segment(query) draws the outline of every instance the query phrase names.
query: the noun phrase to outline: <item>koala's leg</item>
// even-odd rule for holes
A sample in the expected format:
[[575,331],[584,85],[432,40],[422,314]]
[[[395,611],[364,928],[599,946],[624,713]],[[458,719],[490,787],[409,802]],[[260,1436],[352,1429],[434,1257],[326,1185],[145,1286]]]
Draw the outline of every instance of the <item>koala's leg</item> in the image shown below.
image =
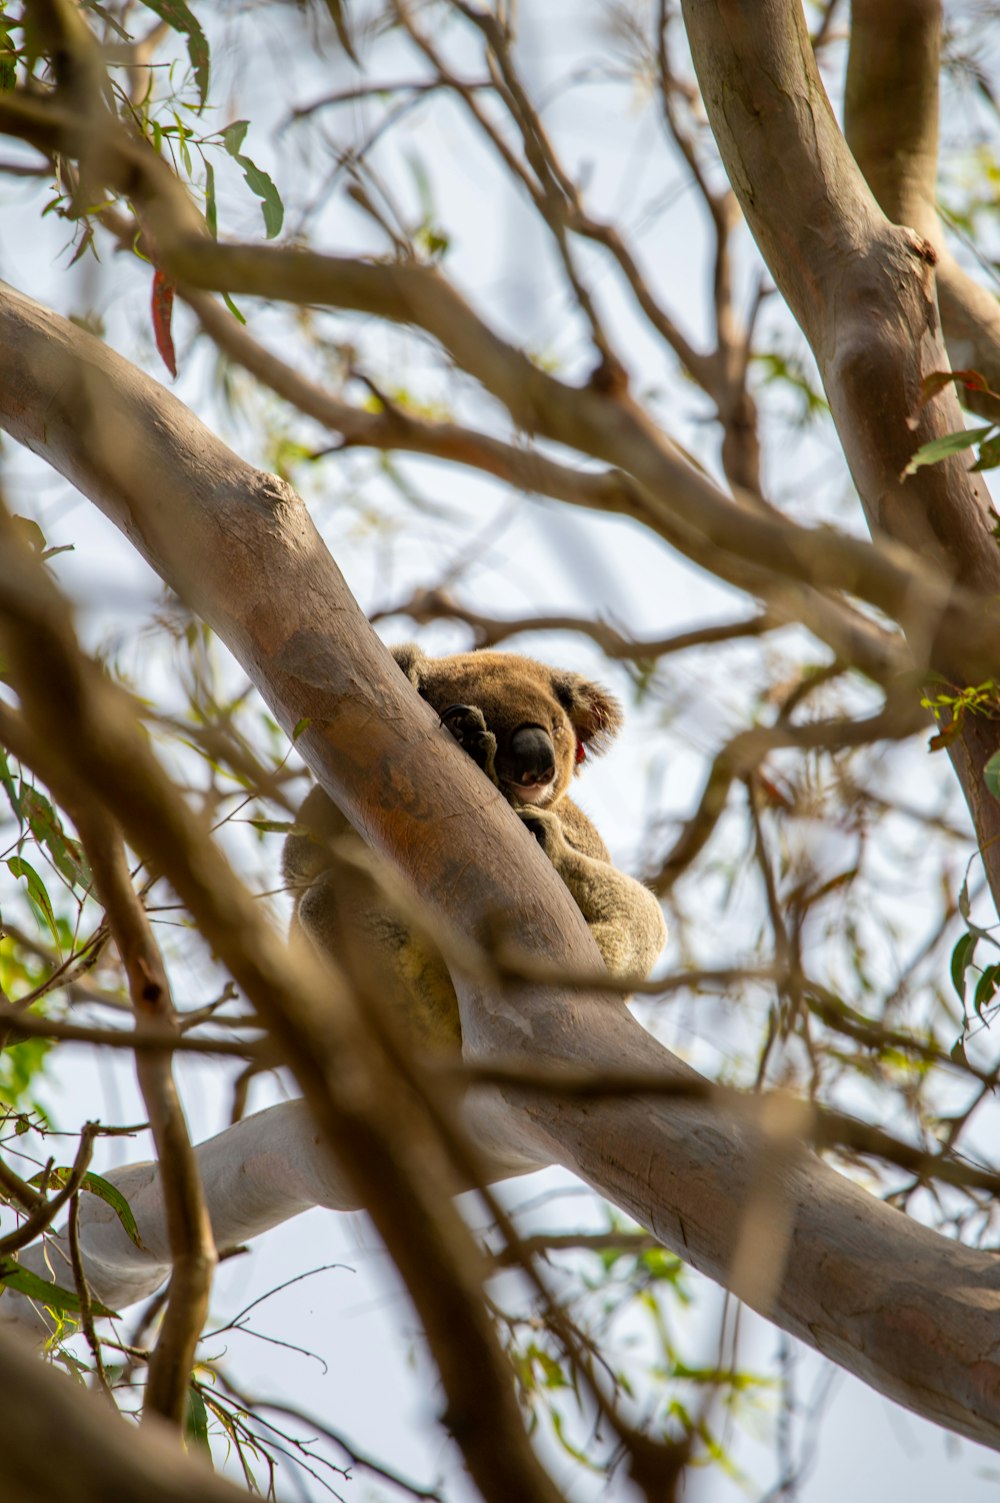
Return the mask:
[[[609,972],[615,976],[647,976],[666,940],[666,928],[659,902],[650,890],[600,856],[586,854],[571,844],[560,816],[555,811],[523,807],[518,814],[542,846],[582,912]],[[574,808],[573,815],[584,819]]]
[[296,902],[291,932],[303,934],[318,951],[327,953],[351,975],[364,978],[365,985],[377,986],[392,1004],[415,1043],[421,1048],[459,1050],[461,1041],[458,1004],[447,968],[432,942],[418,934],[393,909],[363,859],[364,843],[321,789],[315,787],[304,802],[297,820],[303,832],[289,836],[284,848],[284,875]]

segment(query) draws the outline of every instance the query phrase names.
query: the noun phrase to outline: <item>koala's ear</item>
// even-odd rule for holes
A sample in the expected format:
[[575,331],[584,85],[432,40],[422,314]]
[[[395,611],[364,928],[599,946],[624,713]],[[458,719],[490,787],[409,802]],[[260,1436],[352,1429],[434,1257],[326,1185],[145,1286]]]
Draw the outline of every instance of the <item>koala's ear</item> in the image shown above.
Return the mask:
[[427,659],[417,644],[411,642],[395,645],[390,650],[392,655],[401,669],[417,689],[421,688],[422,675]]
[[623,714],[620,703],[602,688],[579,675],[569,672],[552,674],[553,690],[570,717],[580,742],[591,752],[598,754],[606,750],[622,726]]

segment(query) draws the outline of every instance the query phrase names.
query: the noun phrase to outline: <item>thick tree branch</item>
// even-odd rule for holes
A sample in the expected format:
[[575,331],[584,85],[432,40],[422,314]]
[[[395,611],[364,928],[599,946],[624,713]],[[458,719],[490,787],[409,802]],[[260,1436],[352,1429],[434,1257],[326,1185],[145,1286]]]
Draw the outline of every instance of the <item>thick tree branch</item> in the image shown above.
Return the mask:
[[[0,423],[53,462],[111,515],[165,578],[201,609],[231,647],[286,727],[312,721],[298,744],[356,824],[453,923],[478,939],[501,912],[529,956],[582,971],[595,960],[580,914],[534,842],[417,698],[372,635],[293,493],[235,458],[160,387],[78,331],[8,295],[3,324],[11,372],[0,384]],[[879,1204],[805,1152],[783,1153],[777,1186],[790,1232],[770,1314],[779,1323],[904,1403],[986,1443],[1000,1444],[1000,1395],[992,1329],[984,1329],[982,1309],[1000,1298],[1000,1272],[992,1258],[948,1241]],[[459,1297],[477,1264],[473,1254],[454,1288],[422,1288],[426,1269],[452,1265],[442,1228],[451,1224],[438,1200],[430,1223],[399,1168],[411,1151],[405,1139],[383,1155],[385,1122],[345,1115],[342,1035],[354,1003],[304,973],[290,984],[282,954],[263,938],[253,910],[201,851],[192,873],[186,823],[151,790],[147,757],[122,737],[116,697],[95,722],[75,723],[74,761],[114,803],[131,842],[155,849],[162,868],[292,1057],[319,1123],[336,1143],[345,1174],[364,1176],[366,1194],[432,1333],[470,1318]],[[590,1102],[580,1108],[512,1084],[476,1101],[479,1134],[527,1162],[561,1161],[611,1197],[702,1271],[726,1283],[741,1239],[742,1218],[763,1140],[703,1104],[634,1099]],[[542,986],[511,987],[498,1008],[478,978],[457,974],[465,1043],[470,1059],[621,1069],[690,1076],[624,1013],[601,997]],[[81,691],[51,674],[40,684],[22,688],[41,727],[64,739]],[[455,1382],[468,1386],[468,1330]],[[891,556],[862,551],[876,569],[897,567]],[[384,1115],[387,1095],[381,1084],[373,1095]],[[314,1045],[303,1059],[297,1030]],[[206,1187],[217,1182],[201,1160]]]
[[[845,103],[845,132],[854,155],[885,215],[898,225],[909,225],[936,247],[936,281],[942,324],[953,369],[978,369],[993,392],[1000,391],[1000,307],[995,294],[972,278],[953,256],[936,209],[939,90],[942,15],[940,0],[854,0]],[[963,400],[972,410],[996,419],[1000,416],[1000,402],[989,394],[962,389]]]
[[[365,1202],[413,1296],[443,1381],[450,1422],[484,1498],[503,1503],[512,1496],[538,1503],[558,1503],[558,1494],[527,1443],[504,1358],[480,1295],[485,1266],[450,1197],[459,1187],[412,1091],[414,1067],[400,1068],[401,1050],[380,1036],[386,1024],[376,997],[366,995],[363,1008],[343,977],[304,950],[293,963],[206,833],[172,788],[138,729],[131,706],[77,650],[63,608],[41,567],[8,525],[0,554],[0,634],[8,676],[21,700],[47,782],[65,791],[70,807],[80,807],[87,786],[112,805],[133,847],[157,862],[230,972],[255,1004],[296,1074],[320,1131]],[[460,1348],[452,1341],[455,1328],[464,1332]],[[388,659],[403,688],[407,682]]]
[[245,1503],[246,1491],[215,1475],[201,1460],[182,1453],[166,1427],[150,1426],[138,1446],[133,1426],[110,1416],[104,1404],[52,1366],[43,1364],[22,1341],[0,1329],[0,1383],[4,1392],[5,1439],[2,1469],[5,1503],[38,1503],[42,1499],[59,1499],[61,1503],[106,1503],[116,1492],[154,1503]]
[[[910,667],[901,643],[846,601],[806,584],[789,586],[776,582],[768,566],[730,552],[682,527],[663,509],[654,509],[629,475],[619,468],[595,471],[565,465],[540,452],[458,424],[431,420],[393,406],[375,414],[338,399],[260,344],[216,299],[182,285],[179,290],[218,347],[286,400],[342,436],[343,447],[364,446],[424,454],[476,468],[518,488],[583,507],[632,517],[649,527],[695,563],[737,587],[766,599],[776,624],[799,621],[843,659],[881,683],[895,677]],[[121,242],[132,243],[136,229],[124,235],[122,217],[105,213],[101,219],[111,223]]]
[[[136,199],[151,224],[159,259],[180,282],[304,303],[326,303],[417,325],[433,336],[453,358],[506,406],[517,425],[605,461],[632,475],[651,514],[679,545],[699,557],[737,555],[771,576],[775,589],[782,581],[855,593],[911,627],[911,634],[938,667],[964,661],[983,678],[992,670],[994,628],[978,606],[950,601],[950,589],[921,558],[927,528],[916,529],[917,553],[893,555],[827,529],[805,530],[758,506],[735,504],[681,457],[670,442],[623,393],[612,399],[601,387],[566,387],[494,333],[435,269],[411,264],[384,265],[275,247],[222,246],[190,228],[195,210],[167,166],[141,144],[106,132],[99,141],[106,181]],[[0,99],[0,126],[52,150],[80,153],[79,137],[89,123],[52,105],[9,95]],[[908,484],[906,516],[920,516],[922,490],[940,486],[936,470],[922,469]],[[900,441],[898,465],[901,471],[916,445],[912,437]],[[935,436],[936,429],[926,417],[915,441]]]
[[[934,559],[951,578],[987,597],[1000,593],[1000,555],[993,532],[997,517],[960,456],[925,469],[926,482],[915,487],[902,476],[911,447],[962,427],[960,410],[952,392],[921,407],[921,381],[948,361],[940,335],[931,269],[936,254],[910,230],[890,225],[876,205],[838,128],[822,85],[797,0],[764,0],[751,11],[733,0],[683,0],[695,68],[725,166],[765,260],[816,355],[839,435],[874,537],[889,536]],[[974,820],[994,900],[1000,904],[1000,806],[984,789],[982,768],[1000,742],[995,725],[969,716],[949,750]],[[912,617],[905,624],[917,664],[936,663],[948,676],[966,682],[967,664],[951,664],[927,643],[924,628]],[[930,144],[925,116],[913,137],[911,161],[925,161]]]

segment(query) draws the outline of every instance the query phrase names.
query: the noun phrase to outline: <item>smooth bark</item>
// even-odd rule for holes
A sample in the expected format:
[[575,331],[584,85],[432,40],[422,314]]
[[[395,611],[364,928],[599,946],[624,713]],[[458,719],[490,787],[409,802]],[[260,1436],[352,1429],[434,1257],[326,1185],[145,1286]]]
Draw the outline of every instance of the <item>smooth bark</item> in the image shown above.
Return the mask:
[[[885,214],[896,224],[911,226],[934,245],[937,256],[935,274],[942,324],[953,369],[979,371],[994,394],[1000,391],[1000,306],[994,293],[973,278],[955,257],[941,224],[936,205],[942,17],[941,0],[852,0],[851,33],[845,100],[845,135],[857,161]],[[971,390],[963,391],[963,402],[975,412],[996,419],[1000,416],[1000,398]]]
[[[963,427],[960,407],[951,387],[923,406],[921,384],[925,377],[949,366],[938,317],[934,277],[938,253],[927,238],[889,222],[877,204],[839,130],[822,85],[798,0],[764,0],[750,8],[736,0],[683,0],[695,69],[722,159],[762,255],[815,354],[840,438],[872,535],[892,538],[935,560],[948,576],[985,597],[1000,593],[1000,555],[994,534],[996,519],[985,490],[960,454],[905,478],[904,469],[916,446]],[[994,725],[969,716],[949,749],[974,822],[995,902],[1000,906],[1000,805],[984,790],[983,767],[1000,743]],[[911,170],[898,176],[892,205],[914,202],[913,178],[925,174],[936,144],[936,126],[927,117],[928,78],[924,69],[902,101],[892,94],[892,110],[919,112],[905,131],[903,151]],[[979,681],[959,654],[935,652],[933,608],[923,623],[912,618],[906,625],[915,662],[936,667],[959,684]],[[900,8],[900,26],[927,15],[928,5],[910,0]],[[871,39],[875,57],[892,58],[891,47]],[[917,52],[933,46],[918,28]],[[871,123],[869,134],[876,137],[883,120]],[[856,116],[860,89],[851,90]]]
[[[288,489],[236,459],[165,391],[88,336],[13,293],[5,294],[0,322],[8,357],[0,374],[0,425],[42,454],[108,513],[169,582],[197,606],[220,632],[286,727],[312,717],[299,746],[353,820],[457,930],[477,939],[500,913],[532,956],[578,970],[593,957],[584,922],[533,841],[417,700],[364,621],[299,501]],[[787,1235],[770,1241],[764,1265],[741,1284],[741,1292],[783,1326],[911,1408],[988,1444],[1000,1445],[1000,1372],[994,1356],[1000,1273],[993,1258],[949,1242],[882,1205],[801,1149],[736,1123],[712,1108],[669,1099],[579,1100],[508,1087],[483,1095],[477,1114],[479,1138],[529,1161],[564,1163],[620,1204],[699,1269],[724,1283],[731,1280],[761,1165],[777,1163],[774,1187]],[[613,1001],[560,988],[523,985],[500,992],[472,976],[457,974],[469,1057],[643,1072],[661,1068],[665,1079],[689,1080],[692,1073],[663,1050]],[[220,1185],[203,1161],[206,1194],[213,1209]]]

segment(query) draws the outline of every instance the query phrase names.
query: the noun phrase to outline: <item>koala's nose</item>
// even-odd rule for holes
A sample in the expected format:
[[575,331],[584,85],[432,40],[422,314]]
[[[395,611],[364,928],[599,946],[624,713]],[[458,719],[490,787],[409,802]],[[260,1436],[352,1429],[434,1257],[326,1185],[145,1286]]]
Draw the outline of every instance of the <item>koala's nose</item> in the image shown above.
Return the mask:
[[516,782],[524,786],[532,786],[551,782],[555,775],[555,761],[553,744],[546,731],[538,726],[529,725],[520,727],[511,738],[510,749]]

